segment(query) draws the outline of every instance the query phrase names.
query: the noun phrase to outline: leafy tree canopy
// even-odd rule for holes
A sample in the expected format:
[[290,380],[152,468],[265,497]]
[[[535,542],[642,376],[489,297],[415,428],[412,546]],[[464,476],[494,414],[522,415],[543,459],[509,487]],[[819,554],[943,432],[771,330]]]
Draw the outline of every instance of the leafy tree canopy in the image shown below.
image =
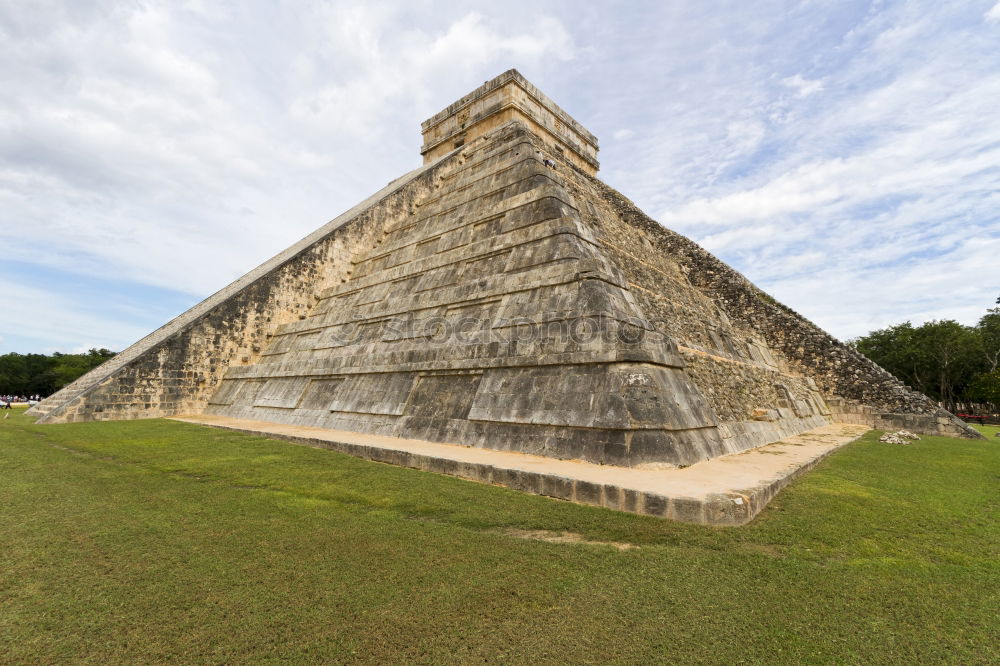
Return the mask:
[[0,356],[0,394],[48,396],[113,357],[115,353],[106,349],[91,348],[86,354],[65,354],[57,352],[51,355],[8,353]]
[[931,321],[915,327],[909,322],[874,331],[849,342],[856,349],[870,358],[913,388],[941,402],[954,411],[956,406],[972,403],[986,404],[994,409],[1000,407],[1000,395],[996,391],[1000,375],[1000,306],[988,310],[975,326],[965,326],[953,320]]

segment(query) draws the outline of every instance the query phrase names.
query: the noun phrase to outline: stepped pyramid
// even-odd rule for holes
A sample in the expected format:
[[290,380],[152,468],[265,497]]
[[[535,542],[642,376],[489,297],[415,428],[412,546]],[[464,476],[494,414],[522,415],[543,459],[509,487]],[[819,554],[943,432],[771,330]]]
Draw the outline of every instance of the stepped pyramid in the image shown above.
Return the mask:
[[422,165],[32,409],[42,423],[139,418],[202,413],[498,449],[622,466],[681,466],[756,447],[837,421],[939,434],[974,436],[964,424],[749,283],[744,277],[689,240],[662,227],[597,178],[597,139],[514,69],[491,80],[423,123]]

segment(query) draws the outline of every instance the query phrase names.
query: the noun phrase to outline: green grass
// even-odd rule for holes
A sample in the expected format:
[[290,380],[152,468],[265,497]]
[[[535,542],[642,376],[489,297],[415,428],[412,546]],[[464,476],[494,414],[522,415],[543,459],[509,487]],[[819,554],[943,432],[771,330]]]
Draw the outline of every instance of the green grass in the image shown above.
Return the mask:
[[[840,451],[780,494],[757,520],[743,528],[713,529],[611,512],[256,437],[161,420],[40,426],[18,412],[0,423],[0,656],[4,663],[265,662],[467,663],[998,663],[1000,601],[1000,443],[928,437],[907,447],[881,444],[874,433]],[[633,543],[637,548],[532,541],[510,535],[512,529],[576,533],[588,541]]]
[[986,436],[990,438],[996,438],[1000,437],[1000,426],[982,425],[984,426],[976,425],[971,426]]

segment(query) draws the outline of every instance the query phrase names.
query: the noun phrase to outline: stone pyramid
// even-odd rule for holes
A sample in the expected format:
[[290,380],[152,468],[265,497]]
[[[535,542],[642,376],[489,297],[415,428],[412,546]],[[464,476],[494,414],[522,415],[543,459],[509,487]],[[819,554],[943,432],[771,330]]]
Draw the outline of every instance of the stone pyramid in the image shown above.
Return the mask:
[[973,436],[961,422],[775,300],[693,242],[660,226],[597,178],[597,139],[517,72],[510,69],[422,123],[424,164],[32,409],[42,422],[141,418],[200,413],[443,442],[625,466],[664,464],[682,466],[755,447],[836,421],[943,434]]

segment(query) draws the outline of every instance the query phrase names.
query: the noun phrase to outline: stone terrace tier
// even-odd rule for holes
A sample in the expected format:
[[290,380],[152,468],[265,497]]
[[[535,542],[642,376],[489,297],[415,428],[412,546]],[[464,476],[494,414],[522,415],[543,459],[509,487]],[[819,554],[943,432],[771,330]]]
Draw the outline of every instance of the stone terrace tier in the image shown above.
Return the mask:
[[473,141],[439,168],[432,193],[415,201],[410,215],[388,222],[374,246],[354,258],[348,280],[319,292],[314,306],[304,318],[279,327],[257,364],[231,367],[206,411],[219,415],[447,442],[628,466],[654,462],[686,465],[730,451],[704,398],[684,373],[685,362],[671,339],[649,328],[620,270],[604,258],[592,225],[583,222],[577,201],[564,189],[559,172],[543,165],[545,143],[521,123],[515,121]]

